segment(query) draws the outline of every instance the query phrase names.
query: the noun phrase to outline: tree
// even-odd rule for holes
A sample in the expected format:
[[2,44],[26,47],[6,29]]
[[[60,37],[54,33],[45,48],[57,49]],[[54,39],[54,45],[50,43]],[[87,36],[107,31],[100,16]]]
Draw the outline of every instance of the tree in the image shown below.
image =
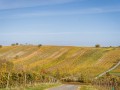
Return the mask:
[[38,47],[41,47],[42,45],[43,44],[39,44]]
[[2,45],[0,45],[0,48],[2,48]]
[[19,43],[16,43],[16,45],[19,45]]
[[96,44],[95,47],[98,48],[101,46],[98,44]]

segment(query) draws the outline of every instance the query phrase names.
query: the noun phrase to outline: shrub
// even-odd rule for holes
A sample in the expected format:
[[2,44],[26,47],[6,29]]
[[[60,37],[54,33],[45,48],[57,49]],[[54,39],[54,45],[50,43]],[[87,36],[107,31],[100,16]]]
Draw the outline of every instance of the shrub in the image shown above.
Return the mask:
[[98,44],[96,44],[95,47],[98,48],[101,46]]
[[15,46],[17,44],[11,44],[11,46]]

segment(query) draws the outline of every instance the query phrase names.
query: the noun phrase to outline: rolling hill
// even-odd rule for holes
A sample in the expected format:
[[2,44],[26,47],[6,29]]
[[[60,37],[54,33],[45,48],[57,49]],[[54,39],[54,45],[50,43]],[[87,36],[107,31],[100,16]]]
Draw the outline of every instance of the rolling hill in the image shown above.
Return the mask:
[[[64,46],[41,46],[41,47],[29,45],[22,45],[20,46],[5,46],[1,48],[0,49],[0,59],[5,59],[13,62],[16,68],[22,66],[26,68],[26,70],[31,70],[39,72],[39,71],[44,69],[45,70],[50,73],[53,74],[57,72],[63,77],[67,76],[84,74],[85,76],[90,78],[93,77],[94,77],[105,71],[114,66],[120,61],[120,48],[111,47],[103,48],[85,47]],[[113,70],[114,73],[119,73],[120,71],[120,66]]]

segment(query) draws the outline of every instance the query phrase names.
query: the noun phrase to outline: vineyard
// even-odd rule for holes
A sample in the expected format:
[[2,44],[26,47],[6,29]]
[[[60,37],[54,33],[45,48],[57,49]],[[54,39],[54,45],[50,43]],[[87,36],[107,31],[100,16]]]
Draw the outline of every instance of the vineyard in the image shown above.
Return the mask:
[[[0,59],[1,65],[0,63],[1,71],[0,69],[1,84],[0,86],[4,88],[5,87],[11,85],[14,86],[15,82],[17,81],[16,85],[24,85],[36,82],[59,82],[56,80],[67,81],[72,81],[87,82],[87,83],[91,82],[91,80],[100,74],[106,71],[117,64],[120,60],[120,48],[114,47],[99,48],[91,47],[83,47],[63,46],[41,46],[41,47],[29,45],[21,45],[19,46],[4,46],[1,48],[0,49]],[[116,76],[116,74],[119,75],[120,70],[120,66],[119,66],[109,73]],[[10,82],[7,81],[11,78]],[[2,77],[3,75],[4,77],[4,78]]]

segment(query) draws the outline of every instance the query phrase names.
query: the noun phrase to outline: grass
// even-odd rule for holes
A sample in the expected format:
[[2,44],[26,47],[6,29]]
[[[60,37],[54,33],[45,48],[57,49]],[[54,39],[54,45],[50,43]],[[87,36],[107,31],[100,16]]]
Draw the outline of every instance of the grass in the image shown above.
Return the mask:
[[53,87],[59,86],[61,84],[41,84],[39,85],[38,85],[34,87],[28,87],[24,90],[43,90]]
[[120,72],[110,72],[111,75],[119,76],[120,78]]
[[29,87],[31,86],[25,88],[23,87],[19,87],[8,89],[0,89],[1,90],[47,90],[49,88],[55,87],[60,85],[62,84],[56,83],[50,83],[52,84],[48,83],[42,83],[44,84],[40,84],[33,86]]
[[80,90],[99,90],[90,85],[84,85],[82,86],[81,86]]

